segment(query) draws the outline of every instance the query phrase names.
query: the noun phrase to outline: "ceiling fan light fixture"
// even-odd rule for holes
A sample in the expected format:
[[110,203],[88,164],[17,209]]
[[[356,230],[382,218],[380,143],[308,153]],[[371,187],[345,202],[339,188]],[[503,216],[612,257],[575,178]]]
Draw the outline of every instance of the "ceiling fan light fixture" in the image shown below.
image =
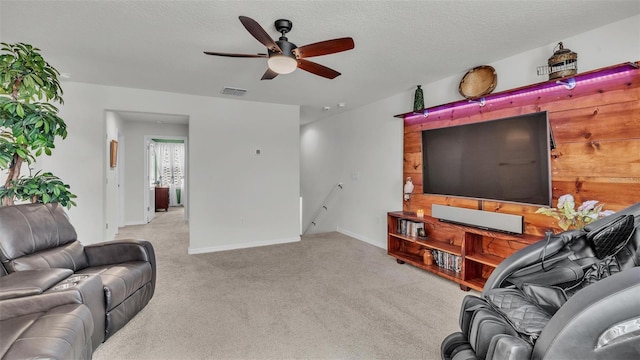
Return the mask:
[[308,60],[306,58],[332,54],[353,49],[355,45],[352,38],[346,37],[327,40],[305,45],[299,48],[293,43],[288,41],[286,35],[292,28],[292,21],[284,19],[275,20],[274,27],[282,34],[277,42],[254,20],[245,16],[240,16],[239,20],[248,32],[259,42],[266,47],[268,53],[248,54],[228,53],[204,51],[207,55],[241,58],[267,58],[268,68],[260,80],[270,80],[281,74],[289,74],[297,68],[328,79],[333,79],[341,74],[335,70]]
[[295,58],[284,55],[271,55],[268,60],[268,67],[275,72],[279,74],[288,74],[294,71],[297,67],[297,61]]

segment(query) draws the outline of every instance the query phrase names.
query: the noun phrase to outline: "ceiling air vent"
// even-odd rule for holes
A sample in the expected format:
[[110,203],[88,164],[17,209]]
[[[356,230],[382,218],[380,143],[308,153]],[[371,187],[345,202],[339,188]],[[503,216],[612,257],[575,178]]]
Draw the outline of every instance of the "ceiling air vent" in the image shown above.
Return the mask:
[[243,96],[247,91],[246,89],[242,89],[229,87],[224,87],[222,91],[222,94],[226,95]]

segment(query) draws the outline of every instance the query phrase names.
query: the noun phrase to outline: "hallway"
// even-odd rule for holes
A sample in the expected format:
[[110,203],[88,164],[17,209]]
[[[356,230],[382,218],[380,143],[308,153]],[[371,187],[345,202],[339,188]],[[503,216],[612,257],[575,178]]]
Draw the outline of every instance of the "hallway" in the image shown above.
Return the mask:
[[184,218],[184,207],[180,206],[175,207],[170,207],[167,212],[163,211],[157,212],[150,223],[142,225],[132,225],[119,228],[118,234],[116,236],[115,240],[126,239],[136,239],[153,240],[154,244],[164,243],[166,241],[171,242],[173,247],[177,243],[184,244],[185,254],[189,244],[189,228],[188,223]]

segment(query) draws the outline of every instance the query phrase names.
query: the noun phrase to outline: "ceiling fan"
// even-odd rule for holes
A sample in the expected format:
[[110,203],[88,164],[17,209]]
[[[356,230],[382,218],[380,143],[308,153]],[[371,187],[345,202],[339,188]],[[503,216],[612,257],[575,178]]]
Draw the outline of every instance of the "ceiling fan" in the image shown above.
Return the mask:
[[323,41],[299,47],[289,41],[285,35],[292,29],[292,21],[284,19],[275,20],[275,28],[282,34],[278,41],[274,41],[262,27],[254,20],[245,16],[238,16],[241,22],[250,34],[267,48],[268,53],[248,54],[225,53],[204,51],[206,55],[246,58],[268,58],[268,68],[260,80],[269,80],[274,78],[278,75],[291,73],[297,68],[307,71],[316,75],[332,79],[342,74],[327,67],[305,59],[316,56],[326,55],[349,50],[354,48],[354,40],[350,37],[346,37]]

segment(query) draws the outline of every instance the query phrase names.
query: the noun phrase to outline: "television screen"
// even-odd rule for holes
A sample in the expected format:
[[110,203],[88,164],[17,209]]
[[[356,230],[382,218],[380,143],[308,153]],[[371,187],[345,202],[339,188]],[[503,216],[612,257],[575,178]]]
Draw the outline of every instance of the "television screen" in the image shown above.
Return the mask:
[[550,145],[550,135],[546,111],[482,122],[444,128],[426,130],[422,132],[423,176],[423,193],[540,205],[551,206]]

